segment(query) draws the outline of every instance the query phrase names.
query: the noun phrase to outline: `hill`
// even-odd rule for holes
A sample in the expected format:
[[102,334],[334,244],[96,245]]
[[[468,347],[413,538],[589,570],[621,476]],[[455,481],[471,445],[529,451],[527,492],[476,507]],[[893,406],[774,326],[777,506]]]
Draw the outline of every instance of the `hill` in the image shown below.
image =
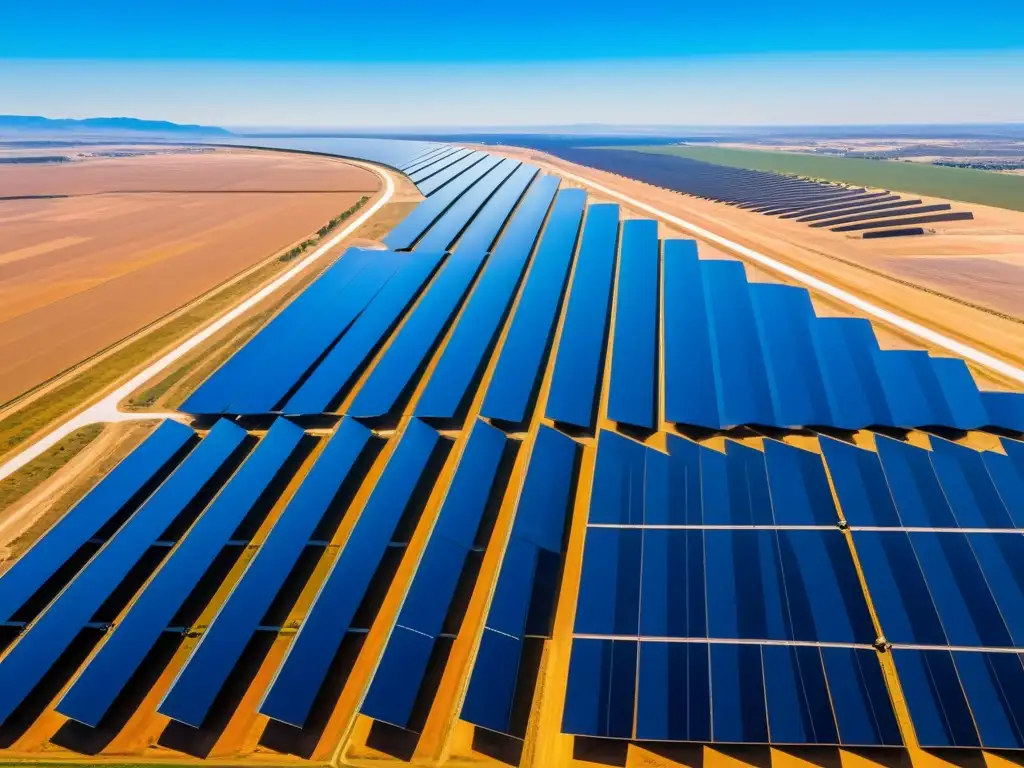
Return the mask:
[[82,119],[52,119],[39,116],[0,115],[0,132],[38,133],[49,132],[152,133],[180,135],[231,135],[231,132],[219,127],[181,124],[165,121],[144,120],[126,117],[102,117]]

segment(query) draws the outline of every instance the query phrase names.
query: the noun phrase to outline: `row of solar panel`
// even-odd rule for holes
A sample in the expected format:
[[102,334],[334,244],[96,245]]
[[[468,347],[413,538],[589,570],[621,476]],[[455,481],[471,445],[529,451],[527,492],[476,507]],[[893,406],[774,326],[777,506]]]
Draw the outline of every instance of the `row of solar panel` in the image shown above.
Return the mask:
[[[427,245],[435,241],[441,250],[425,252],[423,239],[415,255],[351,249],[210,378],[182,406],[191,413],[318,413],[337,406],[370,356],[390,334],[443,261],[442,269],[354,403],[352,413],[383,416],[394,408],[465,297],[497,235],[535,177],[538,169],[491,157],[480,164],[490,171],[423,202],[388,238],[402,247],[416,241],[428,227]],[[526,263],[558,182],[548,176],[532,185],[504,239],[499,254]],[[511,295],[519,275],[506,274],[507,264],[488,269],[480,284]],[[461,355],[446,366],[461,366],[468,386],[489,342],[481,329],[472,329],[485,348],[474,352],[475,361]],[[442,253],[461,234],[460,245],[447,261]],[[469,191],[451,208],[436,205],[440,200],[447,205],[468,187]],[[432,396],[425,398],[425,409],[430,410]]]
[[[609,326],[613,329],[608,415],[624,425],[656,429],[659,394],[658,310],[663,300],[666,420],[715,429],[747,424],[789,427],[811,425],[856,429],[873,426],[930,427],[1024,429],[1024,404],[1016,393],[979,393],[964,361],[909,351],[881,351],[868,321],[816,317],[806,290],[782,285],[750,284],[738,262],[699,261],[693,241],[667,241],[661,270],[655,222],[636,220],[623,222],[616,313],[610,317],[618,234],[616,206],[591,206],[584,220],[585,193],[567,189],[556,198],[484,400],[481,415],[512,424],[527,420],[545,364],[582,227],[581,242],[546,414],[558,422],[583,428],[593,427]],[[183,408],[195,413],[318,413],[337,407],[368,360],[405,313],[444,256],[418,247],[417,256],[352,250],[191,396]],[[452,419],[462,410],[510,305],[554,192],[555,181],[545,178],[529,189],[486,268],[416,407],[417,416]],[[466,251],[461,243],[347,412],[360,417],[382,417],[395,410],[464,299],[483,262],[486,245]],[[535,169],[506,167],[487,190],[500,189],[471,224],[462,242],[481,231],[489,245],[535,175]],[[433,221],[429,216],[415,225],[416,236]],[[473,212],[458,212],[459,226],[465,226]],[[416,220],[428,200],[405,221]],[[257,376],[273,360],[273,369]]]
[[904,200],[888,191],[870,192],[864,189],[811,181],[770,172],[734,168],[676,156],[624,150],[558,147],[551,150],[565,159],[706,199],[732,204],[751,211],[809,223],[813,227],[828,227],[837,232],[862,231],[880,231],[894,236],[898,233],[909,233],[909,225],[974,219],[970,212],[952,212],[949,204],[922,204],[922,200]]
[[784,645],[671,642],[575,638],[573,645],[562,728],[565,733],[625,739],[719,743],[826,744],[857,747],[903,745],[903,741],[875,652],[869,649]]
[[667,436],[667,454],[612,432],[601,430],[590,524],[731,527],[761,526],[834,527],[839,519],[826,473],[827,467],[845,523],[853,528],[1019,530],[1024,520],[1024,442],[1003,438],[1000,443],[1003,452],[977,450],[932,436],[932,451],[876,434],[876,452],[824,436],[819,438],[822,455],[772,439],[764,439],[763,452],[727,439],[724,453],[672,435]]

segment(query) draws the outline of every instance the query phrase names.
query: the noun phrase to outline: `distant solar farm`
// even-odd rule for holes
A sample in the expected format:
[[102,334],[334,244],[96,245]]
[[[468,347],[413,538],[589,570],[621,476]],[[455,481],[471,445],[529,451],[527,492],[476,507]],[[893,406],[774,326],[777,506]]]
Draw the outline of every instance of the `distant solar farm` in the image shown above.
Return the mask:
[[559,156],[571,161],[649,183],[666,189],[733,205],[750,211],[804,223],[813,228],[824,228],[841,233],[861,233],[864,239],[925,235],[925,225],[974,219],[971,211],[953,211],[950,203],[925,203],[920,199],[906,198],[886,190],[875,190],[843,184],[822,182],[774,172],[743,169],[667,154],[648,154],[629,150],[559,147],[556,151]]
[[[0,578],[0,753],[13,759],[448,765],[692,765],[692,749],[714,749],[754,764],[783,760],[792,747],[811,763],[854,750],[862,761],[887,765],[902,750],[964,748],[964,756],[1024,747],[1024,394],[979,390],[963,359],[882,349],[867,319],[817,316],[805,288],[749,281],[741,262],[700,258],[695,240],[660,238],[656,221],[632,218],[528,164],[483,151],[423,142],[351,140],[324,148],[293,141],[280,147],[343,154],[399,169],[426,197],[383,241],[388,250],[351,248],[186,399],[183,422],[166,420]],[[891,209],[910,217],[917,200],[760,174],[718,175],[692,164],[688,191],[817,225],[846,227]]]

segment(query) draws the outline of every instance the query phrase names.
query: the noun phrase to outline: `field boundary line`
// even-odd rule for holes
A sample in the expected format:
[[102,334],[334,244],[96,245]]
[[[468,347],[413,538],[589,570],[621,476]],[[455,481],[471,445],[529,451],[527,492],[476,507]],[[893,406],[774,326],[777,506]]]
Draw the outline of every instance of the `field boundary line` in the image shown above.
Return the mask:
[[[0,466],[0,481],[20,469],[81,427],[97,423],[140,420],[151,420],[154,414],[123,412],[117,407],[122,400],[148,381],[162,372],[238,318],[277,291],[325,255],[353,233],[389,202],[395,193],[394,177],[388,169],[367,163],[357,163],[377,174],[385,183],[384,193],[372,204],[333,237],[281,275],[194,334],[185,339],[137,374],[98,401],[19,452]],[[168,418],[185,418],[169,412],[163,415]]]
[[552,168],[555,173],[659,218],[701,239],[706,240],[827,296],[864,314],[877,319],[927,343],[941,348],[1024,385],[1024,370],[912,320],[885,309],[812,275],[676,216],[589,179],[559,168]]

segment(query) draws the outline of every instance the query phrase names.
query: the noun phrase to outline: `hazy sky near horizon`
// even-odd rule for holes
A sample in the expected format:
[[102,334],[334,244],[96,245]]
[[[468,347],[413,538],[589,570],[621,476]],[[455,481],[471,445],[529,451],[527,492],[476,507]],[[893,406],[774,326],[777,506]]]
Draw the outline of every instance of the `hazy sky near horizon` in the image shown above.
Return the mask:
[[172,7],[115,0],[10,4],[0,25],[0,113],[74,117],[122,115],[224,125],[330,127],[540,125],[583,123],[711,125],[1024,122],[1024,1],[986,0],[968,7],[952,0],[861,0],[855,13],[828,9],[816,0],[788,0],[784,5],[752,0],[697,4],[674,0],[641,0],[628,3],[521,0],[513,5],[452,0],[442,4],[417,0],[252,2],[179,0]]

